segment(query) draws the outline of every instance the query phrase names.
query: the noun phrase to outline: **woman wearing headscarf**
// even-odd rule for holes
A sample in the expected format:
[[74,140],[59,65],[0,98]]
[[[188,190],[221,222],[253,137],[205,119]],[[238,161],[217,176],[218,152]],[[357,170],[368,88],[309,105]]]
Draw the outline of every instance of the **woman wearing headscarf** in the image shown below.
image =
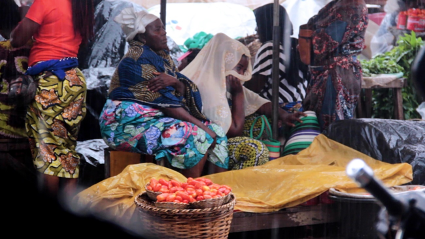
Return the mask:
[[[320,130],[315,113],[311,111],[307,112],[303,110],[302,102],[305,96],[309,77],[308,70],[308,66],[301,61],[299,53],[297,49],[298,39],[289,36],[290,42],[285,42],[285,34],[292,33],[292,24],[284,7],[279,5],[279,25],[281,33],[279,39],[279,68],[278,103],[281,108],[289,112],[303,111],[309,116],[303,119],[303,123],[296,123],[295,126],[285,132],[279,131],[286,139],[282,152],[282,156],[290,154],[295,154],[309,146],[314,139],[320,132]],[[270,100],[272,99],[273,83],[272,73],[273,63],[273,29],[274,25],[273,20],[273,4],[271,3],[260,7],[254,10],[257,26],[257,32],[259,39],[262,44],[255,57],[252,82],[249,82],[251,89],[257,89],[260,95]],[[289,61],[287,59],[287,55],[284,51],[284,44],[290,44]],[[289,25],[290,29],[285,28]]]
[[[283,7],[279,5],[279,25],[281,33],[279,39],[279,91],[279,95],[278,100],[279,106],[289,112],[299,111],[303,111],[301,103],[305,96],[307,85],[307,76],[308,68],[300,60],[298,52],[296,49],[298,39],[290,37],[291,41],[287,43],[291,45],[290,60],[288,63],[284,50],[284,36],[286,31],[292,34],[292,24],[286,11]],[[272,101],[272,87],[273,83],[272,74],[273,52],[273,29],[274,25],[273,20],[273,2],[257,8],[254,10],[257,26],[257,34],[262,45],[258,50],[255,57],[254,63],[252,80],[246,84],[248,88],[258,93],[263,97]],[[289,23],[290,31],[285,30],[286,23]]]
[[215,172],[226,171],[228,166],[227,139],[221,127],[210,122],[201,111],[202,107],[202,101],[197,86],[185,76],[179,72],[169,53],[164,25],[158,17],[145,11],[137,11],[133,8],[126,8],[114,19],[122,27],[130,46],[128,51],[119,64],[111,80],[108,98],[105,104],[100,117],[100,124],[102,136],[106,143],[113,149],[155,155],[156,160],[166,160],[165,165],[170,164],[172,168],[179,171],[186,177],[200,177],[207,160]]
[[[248,136],[247,132],[251,125],[245,125],[245,117],[252,116],[256,114],[270,116],[272,115],[272,105],[270,101],[249,90],[242,86],[243,82],[250,80],[252,75],[252,67],[250,61],[250,52],[248,48],[240,42],[231,38],[224,34],[218,32],[202,49],[197,56],[187,67],[183,69],[182,73],[191,79],[197,85],[202,96],[203,106],[202,112],[213,122],[219,124],[227,135],[229,148],[229,169],[238,169],[251,166],[255,166],[263,164],[268,161],[269,156],[267,148],[260,141],[241,136],[245,135]],[[298,112],[291,114],[279,108],[278,117],[280,122],[293,127],[295,121],[302,121],[298,118],[305,113]]]
[[11,34],[11,44],[15,47],[23,46],[32,38],[34,42],[29,57],[29,66],[25,74],[32,76],[38,83],[35,97],[28,107],[26,117],[26,128],[30,143],[34,164],[41,176],[42,190],[56,197],[58,193],[63,191],[67,194],[73,194],[77,189],[80,157],[76,150],[77,139],[80,125],[86,114],[86,82],[84,76],[78,67],[78,61],[77,57],[80,45],[88,42],[93,34],[94,12],[93,0],[35,0],[29,9],[26,15]]
[[360,62],[357,60],[357,56],[363,50],[365,41],[365,34],[368,22],[368,11],[364,0],[334,0],[321,9],[318,14],[310,18],[307,25],[309,29],[313,30],[312,41],[313,54],[310,69],[311,77],[303,104],[305,110],[315,111],[319,121],[322,130],[324,130],[335,120],[353,119],[361,88],[362,71]]

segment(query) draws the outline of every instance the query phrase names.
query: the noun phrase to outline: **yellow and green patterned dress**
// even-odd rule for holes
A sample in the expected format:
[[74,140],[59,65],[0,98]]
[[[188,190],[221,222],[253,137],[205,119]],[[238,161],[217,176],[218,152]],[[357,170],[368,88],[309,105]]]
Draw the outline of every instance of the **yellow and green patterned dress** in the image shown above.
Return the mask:
[[79,178],[79,164],[80,158],[75,149],[80,125],[86,114],[86,81],[81,71],[77,68],[73,68],[65,71],[66,77],[61,81],[57,76],[45,71],[37,76],[38,82],[38,87],[34,101],[29,105],[26,118],[26,127],[31,147],[34,163],[38,171],[45,174],[66,178]]

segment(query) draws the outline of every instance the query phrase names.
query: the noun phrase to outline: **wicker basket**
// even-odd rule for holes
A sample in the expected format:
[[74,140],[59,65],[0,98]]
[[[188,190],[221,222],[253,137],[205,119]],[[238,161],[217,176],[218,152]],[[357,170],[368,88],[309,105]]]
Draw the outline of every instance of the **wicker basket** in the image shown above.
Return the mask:
[[154,205],[159,208],[168,209],[187,209],[189,208],[189,204],[188,203],[184,203],[168,202],[154,202]]
[[221,239],[228,238],[230,227],[233,217],[233,211],[235,203],[235,196],[232,194],[229,201],[221,206],[211,208],[199,209],[164,209],[156,207],[154,203],[149,198],[145,192],[135,198],[135,203],[139,212],[140,224],[143,229],[143,231],[147,233],[149,238],[169,238],[188,239],[186,238],[208,239],[212,238]]

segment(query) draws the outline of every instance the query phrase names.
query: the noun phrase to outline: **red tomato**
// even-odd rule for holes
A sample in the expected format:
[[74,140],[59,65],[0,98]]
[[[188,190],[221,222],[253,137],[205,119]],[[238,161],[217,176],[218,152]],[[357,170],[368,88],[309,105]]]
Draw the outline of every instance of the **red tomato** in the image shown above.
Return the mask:
[[195,202],[196,200],[194,197],[190,196],[189,197],[189,202]]
[[176,196],[175,199],[176,200],[180,202],[184,201],[183,200],[182,197],[178,196]]
[[186,190],[188,190],[190,188],[195,189],[195,186],[194,185],[190,185],[190,184],[186,186]]
[[188,177],[187,180],[188,185],[190,182],[194,180],[192,177]]
[[204,182],[200,181],[199,181],[195,184],[195,188],[200,189],[204,186],[206,186],[206,184]]
[[150,187],[151,185],[154,189],[155,187],[158,183],[158,180],[154,179],[156,178],[151,178],[150,181]]
[[199,196],[203,195],[204,191],[201,189],[196,189],[196,194]]
[[184,203],[190,203],[188,202],[190,201],[186,200],[181,201]]
[[213,182],[209,179],[205,178],[204,182],[205,182],[207,186],[209,186],[213,184]]
[[205,191],[210,191],[210,188],[207,186],[203,186],[202,189],[205,193]]
[[210,197],[210,194],[211,196],[210,191],[204,191],[203,194],[203,196],[209,195]]
[[168,188],[164,187],[160,187],[162,188],[158,191],[164,193],[169,193],[170,192]]
[[210,195],[204,195],[204,198],[207,199],[212,199],[212,196]]
[[147,186],[147,190],[152,191],[153,191],[153,188],[151,186]]
[[163,193],[158,195],[157,196],[157,201],[160,202],[165,201],[168,195],[168,193]]
[[163,179],[159,179],[158,183],[159,181],[159,183],[168,187],[169,187],[169,182],[167,180]]
[[178,191],[176,194],[176,197],[181,197],[183,201],[184,200],[188,200],[189,202],[189,195],[186,193],[182,191]]
[[172,187],[169,189],[170,193],[174,193],[178,191],[178,188],[176,187]]
[[172,201],[176,200],[176,195],[174,194],[169,194],[166,199],[167,202],[174,202]]
[[159,184],[155,184],[157,185],[153,188],[153,191],[157,192],[161,190],[162,186],[162,185],[158,183]]
[[220,187],[221,186],[217,184],[213,184],[211,185],[207,185],[212,189],[219,189]]
[[205,199],[204,196],[197,196],[196,199],[198,201],[200,201]]
[[226,189],[224,193],[225,193],[225,195],[229,194],[230,192],[230,190]]
[[195,186],[198,182],[199,181],[193,180],[187,183],[189,184],[188,187],[190,185]]
[[173,186],[177,187],[181,187],[181,183],[175,180],[170,180],[170,184]]
[[188,184],[186,183],[182,183],[181,187],[185,189],[186,188]]

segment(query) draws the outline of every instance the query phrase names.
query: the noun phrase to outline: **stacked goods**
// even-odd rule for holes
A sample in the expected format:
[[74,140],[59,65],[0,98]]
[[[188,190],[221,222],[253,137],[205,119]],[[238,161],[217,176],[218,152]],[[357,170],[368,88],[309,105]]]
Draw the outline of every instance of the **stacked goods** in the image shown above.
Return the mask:
[[399,13],[397,23],[397,29],[407,30],[411,30],[417,32],[424,32],[425,30],[425,9],[413,8],[411,8],[406,11],[403,11]]
[[226,185],[221,185],[213,183],[210,179],[204,178],[198,178],[194,179],[190,177],[184,183],[174,180],[156,179],[152,178],[146,186],[148,197],[154,201],[156,206],[162,208],[201,208],[219,206],[227,201],[228,198],[231,191],[230,187]]
[[216,184],[210,180],[205,178],[188,178],[186,182],[179,182],[175,180],[156,179],[152,178],[149,183],[145,186],[146,192],[139,194],[134,201],[138,209],[141,228],[148,238],[179,238],[184,239],[191,238],[204,239],[211,238],[224,239],[228,237],[233,216],[233,210],[236,202],[229,186]]

